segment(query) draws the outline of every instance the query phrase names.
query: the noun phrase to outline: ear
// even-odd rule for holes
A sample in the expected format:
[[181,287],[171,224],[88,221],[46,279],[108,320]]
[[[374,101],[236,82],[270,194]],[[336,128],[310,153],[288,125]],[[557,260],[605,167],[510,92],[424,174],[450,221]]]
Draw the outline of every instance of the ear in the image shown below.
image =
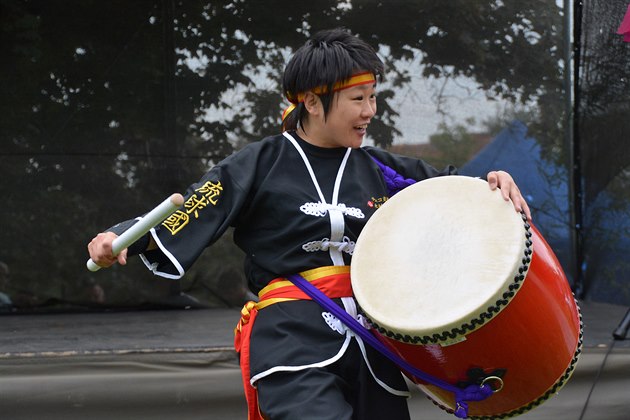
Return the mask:
[[303,103],[308,113],[313,116],[316,116],[323,112],[323,108],[319,96],[312,92],[308,90],[305,94]]

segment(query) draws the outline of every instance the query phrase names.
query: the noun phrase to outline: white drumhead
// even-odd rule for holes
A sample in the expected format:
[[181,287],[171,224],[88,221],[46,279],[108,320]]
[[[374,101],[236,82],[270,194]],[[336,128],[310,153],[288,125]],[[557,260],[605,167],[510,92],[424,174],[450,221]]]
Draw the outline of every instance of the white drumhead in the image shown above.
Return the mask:
[[523,259],[527,254],[527,233],[522,216],[515,211],[512,202],[504,200],[499,190],[492,191],[484,180],[462,176],[448,176],[428,179],[408,187],[391,198],[374,213],[355,244],[351,268],[352,285],[357,302],[373,323],[385,330],[414,337],[432,336],[447,331],[458,330],[504,298],[504,293],[523,269]]

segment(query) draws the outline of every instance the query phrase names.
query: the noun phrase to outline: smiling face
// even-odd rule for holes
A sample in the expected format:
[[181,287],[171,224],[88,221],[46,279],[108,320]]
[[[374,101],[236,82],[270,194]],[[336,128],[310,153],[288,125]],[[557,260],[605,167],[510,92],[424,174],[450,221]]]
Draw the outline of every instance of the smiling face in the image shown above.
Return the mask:
[[314,145],[327,148],[348,147],[356,148],[360,147],[366,134],[367,127],[376,113],[376,84],[365,84],[337,91],[332,99],[330,109],[327,116],[325,116],[320,98],[312,92],[308,92],[305,96],[304,102],[309,114],[308,118],[304,122],[304,129],[300,128],[298,133],[304,140]]

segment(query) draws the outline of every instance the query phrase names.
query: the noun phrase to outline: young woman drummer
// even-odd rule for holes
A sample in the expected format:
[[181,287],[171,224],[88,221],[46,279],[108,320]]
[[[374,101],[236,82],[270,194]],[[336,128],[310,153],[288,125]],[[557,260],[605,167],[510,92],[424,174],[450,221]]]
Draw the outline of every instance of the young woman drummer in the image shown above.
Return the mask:
[[[384,164],[405,178],[419,181],[430,177],[455,174],[453,166],[439,171],[420,160],[391,154],[381,149],[361,146],[369,125],[376,113],[376,87],[384,72],[383,63],[369,45],[341,28],[317,33],[293,55],[284,72],[283,89],[292,105],[283,115],[283,132],[247,146],[218,164],[187,190],[184,205],[148,235],[117,256],[112,255],[112,241],[135,221],[123,222],[96,236],[87,246],[92,260],[104,268],[118,262],[125,265],[128,256],[138,254],[156,275],[176,279],[181,277],[206,247],[218,239],[232,225],[235,243],[246,253],[245,267],[250,289],[261,298],[244,306],[243,316],[236,329],[236,346],[239,351],[250,418],[289,419],[409,419],[406,399],[408,391],[399,369],[383,356],[366,346],[339,322],[285,279],[287,275],[299,273],[353,315],[358,316],[350,285],[349,270],[354,244],[367,220],[390,195],[382,170]],[[490,189],[500,188],[505,199],[511,199],[516,210],[530,214],[526,203],[510,175],[501,170],[487,175]]]

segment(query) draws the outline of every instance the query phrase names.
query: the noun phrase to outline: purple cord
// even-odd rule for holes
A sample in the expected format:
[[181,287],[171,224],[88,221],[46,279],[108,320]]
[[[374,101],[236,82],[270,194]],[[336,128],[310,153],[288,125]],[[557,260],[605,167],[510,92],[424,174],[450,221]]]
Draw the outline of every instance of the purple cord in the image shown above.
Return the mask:
[[415,184],[417,181],[413,179],[409,178],[405,178],[390,167],[385,165],[377,159],[375,157],[371,156],[373,160],[378,166],[382,174],[384,179],[390,196],[396,195],[395,194],[408,186]]
[[286,277],[312,299],[334,315],[356,334],[371,346],[393,362],[403,370],[418,378],[426,382],[439,387],[455,394],[456,408],[454,415],[459,418],[466,418],[468,415],[468,401],[481,401],[492,395],[493,391],[491,387],[487,385],[470,385],[463,389],[450,384],[432,376],[416,368],[393,352],[368,330],[363,327],[360,323],[318,289],[300,275],[294,274]]

